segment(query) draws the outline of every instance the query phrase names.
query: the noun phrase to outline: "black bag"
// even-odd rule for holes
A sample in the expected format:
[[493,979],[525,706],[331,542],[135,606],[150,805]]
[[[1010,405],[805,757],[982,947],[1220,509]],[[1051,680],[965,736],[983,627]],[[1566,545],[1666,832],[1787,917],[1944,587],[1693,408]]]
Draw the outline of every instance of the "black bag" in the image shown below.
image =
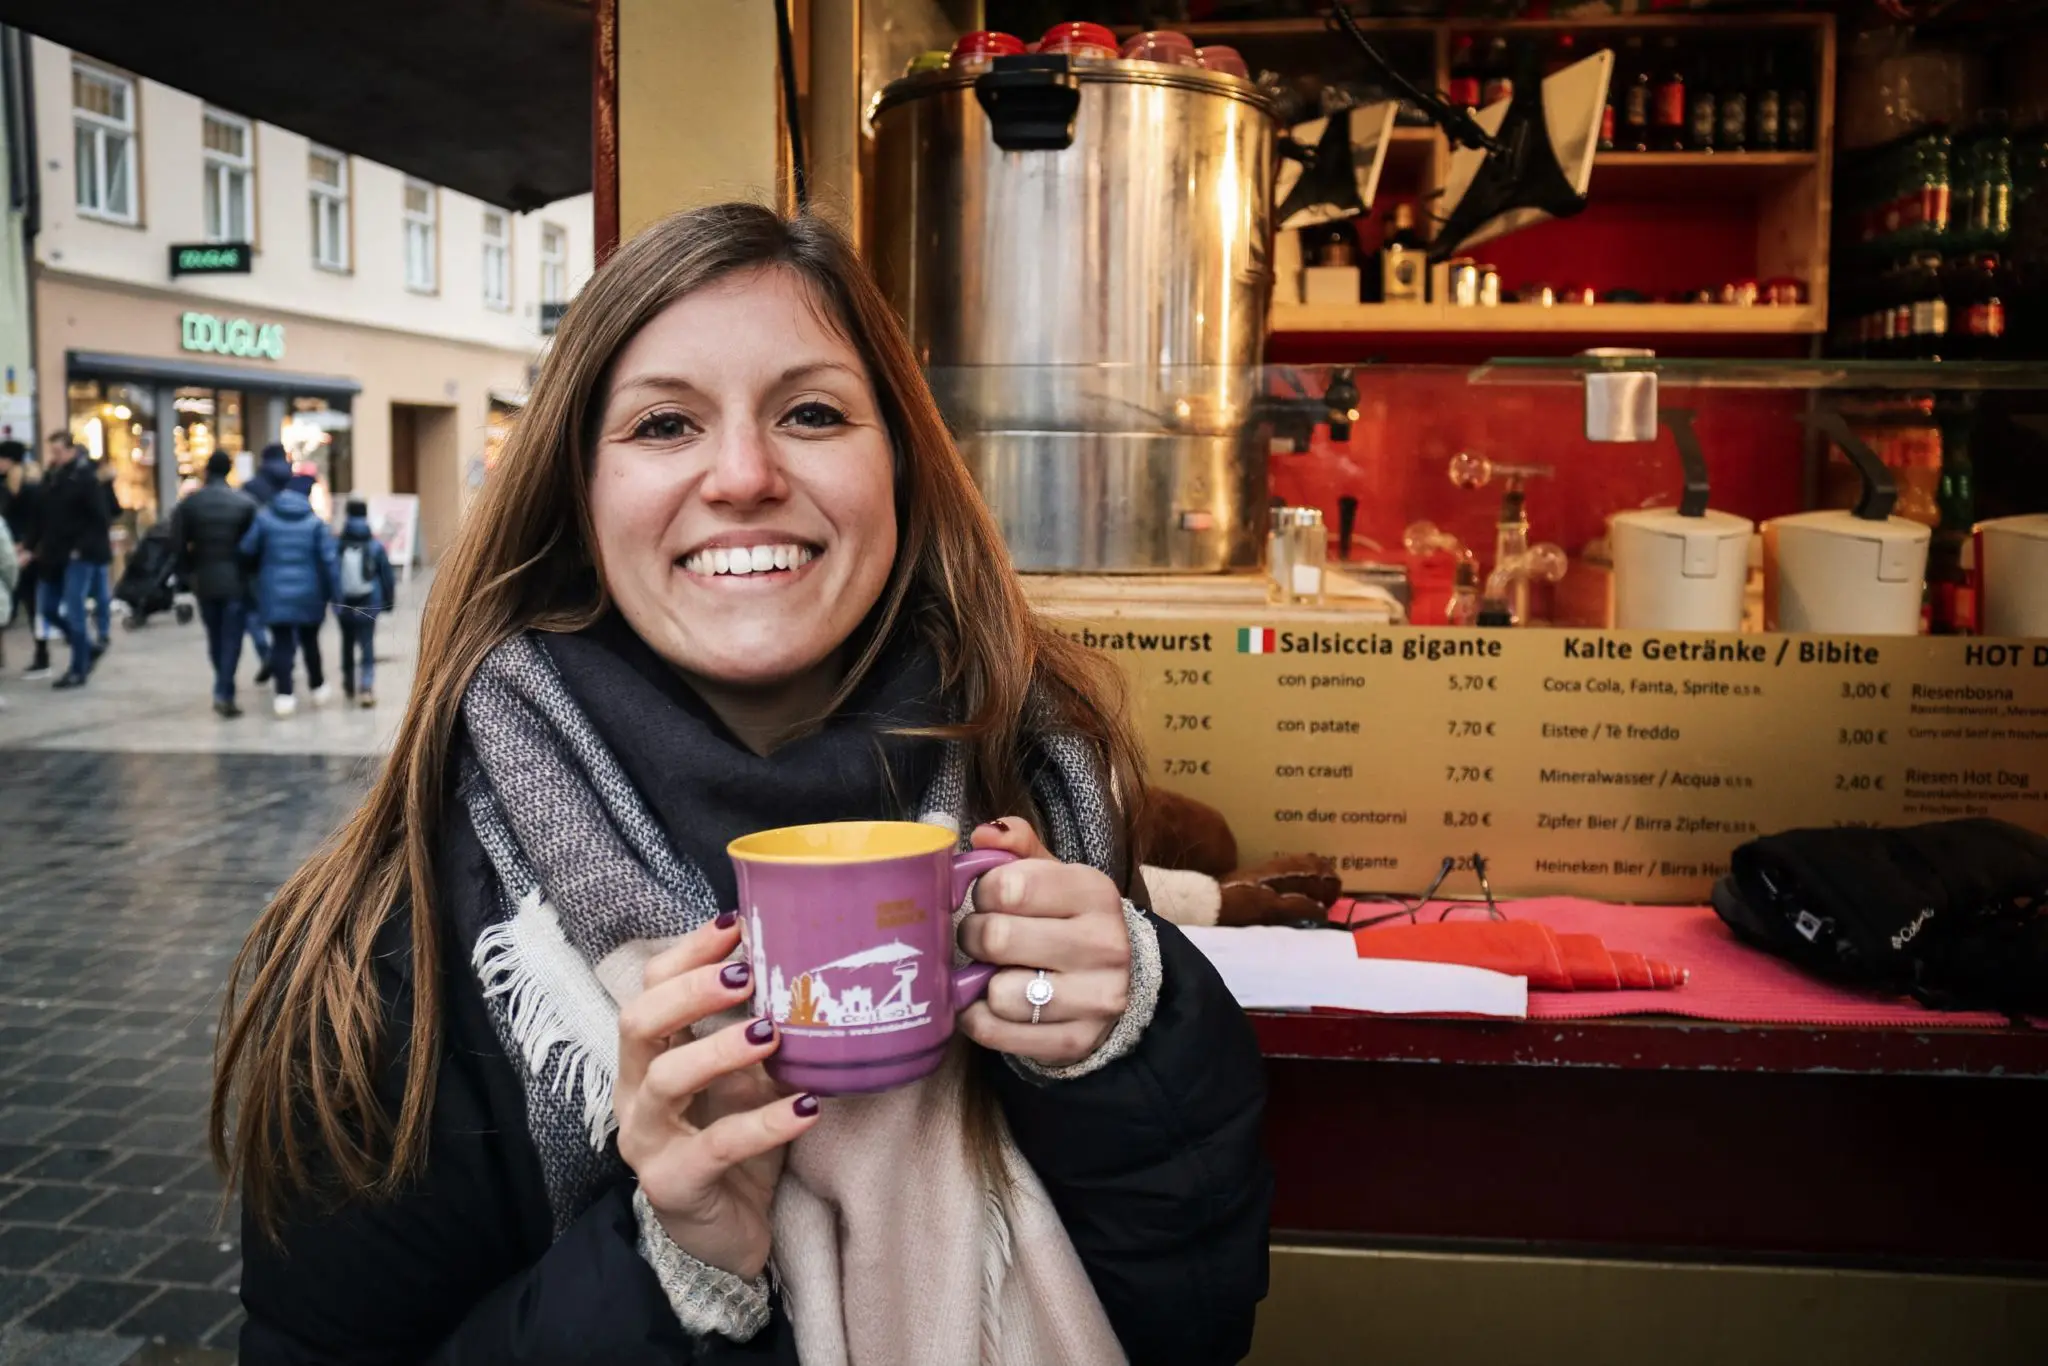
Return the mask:
[[2048,838],[1999,820],[1969,819],[1902,827],[1791,830],[1752,841],[1735,850],[1730,873],[1713,888],[1713,908],[1740,938],[1820,974],[1845,982],[1906,993],[1937,1009],[1995,1009],[2009,1014],[2048,1013]]

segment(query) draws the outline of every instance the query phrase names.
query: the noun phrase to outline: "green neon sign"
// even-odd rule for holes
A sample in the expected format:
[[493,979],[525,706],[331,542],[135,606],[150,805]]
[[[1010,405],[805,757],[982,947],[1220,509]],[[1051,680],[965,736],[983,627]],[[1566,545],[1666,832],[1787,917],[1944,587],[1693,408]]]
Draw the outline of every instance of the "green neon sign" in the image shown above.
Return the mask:
[[284,354],[284,327],[279,324],[259,324],[244,318],[223,319],[207,313],[187,312],[181,318],[181,348],[186,351],[212,353],[243,358],[281,360]]
[[245,243],[176,245],[171,246],[171,275],[207,273],[249,273],[251,269],[251,246]]

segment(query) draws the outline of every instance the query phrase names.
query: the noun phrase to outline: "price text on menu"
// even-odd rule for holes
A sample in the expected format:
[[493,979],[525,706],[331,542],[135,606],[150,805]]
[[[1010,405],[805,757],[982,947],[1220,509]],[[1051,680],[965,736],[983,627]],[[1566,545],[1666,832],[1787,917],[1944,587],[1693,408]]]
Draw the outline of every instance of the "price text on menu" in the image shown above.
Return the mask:
[[[1567,893],[1634,901],[1700,901],[1740,843],[1761,833],[1802,826],[1908,823],[1969,815],[1990,815],[2048,833],[2048,643],[1950,638],[1685,635],[1615,631],[1301,627],[1259,622],[1091,618],[1063,605],[1056,620],[1071,637],[1104,650],[1129,672],[1154,782],[1217,806],[1229,820],[1246,862],[1279,852],[1316,852],[1335,858],[1347,890],[1420,893],[1444,859],[1484,855],[1497,894]],[[1445,891],[1473,894],[1461,875]]]

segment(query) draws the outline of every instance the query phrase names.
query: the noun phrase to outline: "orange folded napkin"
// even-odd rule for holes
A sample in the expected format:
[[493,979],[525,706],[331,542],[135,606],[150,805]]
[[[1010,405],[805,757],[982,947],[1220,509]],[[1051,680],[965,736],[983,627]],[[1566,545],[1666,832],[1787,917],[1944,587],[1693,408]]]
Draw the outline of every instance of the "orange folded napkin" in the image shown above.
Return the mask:
[[1466,965],[1526,978],[1531,989],[1573,990],[1671,989],[1685,983],[1687,970],[1636,953],[1608,950],[1596,935],[1556,933],[1539,921],[1488,921],[1387,923],[1352,932],[1359,957]]

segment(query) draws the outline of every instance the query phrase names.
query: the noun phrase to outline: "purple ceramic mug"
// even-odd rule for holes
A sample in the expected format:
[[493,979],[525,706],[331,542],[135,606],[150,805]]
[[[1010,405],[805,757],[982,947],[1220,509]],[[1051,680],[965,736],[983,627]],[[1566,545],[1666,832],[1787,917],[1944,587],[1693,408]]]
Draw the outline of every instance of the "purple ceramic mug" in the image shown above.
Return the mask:
[[741,915],[745,917],[754,988],[753,1010],[776,1020],[782,1043],[766,1065],[770,1076],[785,1086],[824,1096],[881,1091],[923,1077],[938,1067],[960,1011],[982,995],[996,968],[979,962],[955,969],[952,915],[975,877],[1015,858],[1002,851],[955,852],[956,836],[942,827],[910,822],[851,821],[782,828],[742,837],[727,846],[737,877]]

